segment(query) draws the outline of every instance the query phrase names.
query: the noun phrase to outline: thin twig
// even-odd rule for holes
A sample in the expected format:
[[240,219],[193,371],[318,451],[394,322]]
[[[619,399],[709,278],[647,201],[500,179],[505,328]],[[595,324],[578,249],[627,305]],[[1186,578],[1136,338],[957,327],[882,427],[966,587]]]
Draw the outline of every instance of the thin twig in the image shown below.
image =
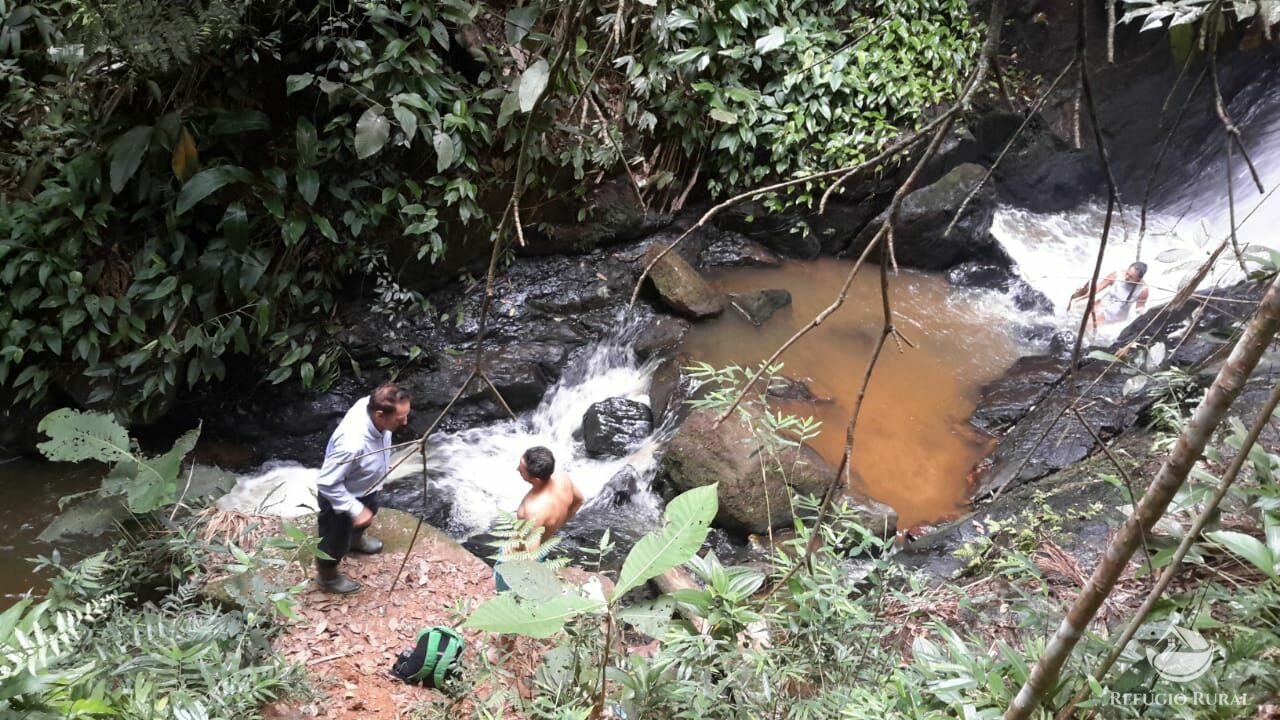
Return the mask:
[[1238,242],[1235,217],[1234,202],[1232,147],[1232,139],[1228,137],[1225,144],[1226,164],[1226,173],[1229,217],[1229,234],[1233,250],[1243,274],[1247,277],[1249,272],[1245,264],[1243,254]]
[[1154,161],[1144,192],[1140,210],[1140,216],[1139,239],[1145,234],[1146,230],[1148,210],[1151,196],[1160,168],[1169,149],[1174,135],[1179,127],[1197,91],[1208,73],[1208,66],[1205,65],[1183,102],[1174,122],[1166,134]]
[[[1189,550],[1199,539],[1204,528],[1238,476],[1243,464],[1280,401],[1280,385],[1276,385],[1228,468],[1214,494],[1206,503],[1204,508],[1183,536],[1170,561],[1140,607],[1134,613],[1118,639],[1113,642],[1107,656],[1093,673],[1094,680],[1102,681],[1168,587]],[[1057,720],[1064,720],[1070,717],[1076,705],[1088,696],[1089,690],[1087,686],[1074,696],[1057,716]]]
[[1252,178],[1260,194],[1264,193],[1265,189],[1258,173],[1242,141],[1240,130],[1234,123],[1228,112],[1222,95],[1216,61],[1217,42],[1217,25],[1222,19],[1222,2],[1220,0],[1214,4],[1213,23],[1215,30],[1210,33],[1211,45],[1209,52],[1209,64],[1213,82],[1215,109],[1227,133],[1234,141],[1248,167]]
[[985,184],[992,176],[1001,162],[1033,119],[1060,82],[1074,65],[1075,60],[1073,58],[1055,78],[1048,88],[1042,93],[1028,110],[1025,118],[979,181],[964,199],[950,222],[944,231],[943,238],[947,237],[954,228],[964,211]]
[[[1121,476],[1128,492],[1131,505],[1137,506],[1138,499],[1133,480],[1130,474],[1115,456],[1093,427],[1088,423],[1076,406],[1072,405],[1070,409],[1078,421],[1088,432]],[[1141,539],[1147,566],[1148,572],[1153,572],[1155,567],[1145,536]]]

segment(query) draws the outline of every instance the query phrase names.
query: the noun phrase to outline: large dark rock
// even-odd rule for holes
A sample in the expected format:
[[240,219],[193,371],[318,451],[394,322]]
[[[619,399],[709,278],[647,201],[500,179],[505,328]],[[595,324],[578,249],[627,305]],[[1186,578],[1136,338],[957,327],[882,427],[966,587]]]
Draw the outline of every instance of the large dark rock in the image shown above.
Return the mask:
[[732,266],[775,266],[781,263],[781,258],[763,245],[740,234],[732,232],[719,232],[716,237],[708,241],[699,256],[698,266],[705,268]]
[[[977,481],[975,497],[980,498],[1000,488],[1014,486],[1036,480],[1093,455],[1097,445],[1089,428],[1106,442],[1134,424],[1165,391],[1165,382],[1158,376],[1137,389],[1129,380],[1138,373],[1099,358],[1083,361],[1073,382],[1060,381],[1037,405],[1013,426],[984,466]],[[1238,321],[1239,301],[1256,302],[1263,291],[1263,285],[1251,281],[1211,292],[1223,302],[1208,301],[1200,313],[1196,302],[1175,310],[1154,307],[1127,326],[1109,352],[1137,357],[1137,349],[1151,347],[1174,348],[1158,363],[1144,367],[1147,373],[1176,366],[1194,374],[1205,369],[1228,347],[1221,340],[1229,336]],[[1073,404],[1091,428],[1084,427],[1074,414],[1067,411]]]
[[[518,250],[522,254],[538,255],[559,254],[579,254],[611,245],[636,239],[660,227],[669,220],[642,206],[629,180],[624,176],[619,176],[593,189],[585,199],[557,204],[553,202],[545,222],[545,235],[532,240]],[[580,220],[578,213],[585,207],[587,212],[586,221]]]
[[803,218],[795,214],[772,214],[760,201],[747,201],[734,204],[720,212],[715,218],[716,226],[745,236],[759,243],[774,252],[785,257],[804,259],[814,259],[823,253],[822,241],[815,233],[800,232],[806,227]]
[[1018,310],[1042,314],[1052,314],[1054,310],[1052,302],[1046,295],[1031,286],[1018,276],[1012,267],[996,263],[976,261],[962,263],[953,267],[946,272],[948,282],[953,286],[995,290],[1007,294]]
[[1067,366],[1067,362],[1055,357],[1029,356],[1021,358],[999,379],[983,387],[979,401],[970,419],[971,424],[990,433],[998,433],[1012,426],[1049,393],[1053,386],[1063,375]]
[[744,293],[730,295],[730,305],[754,325],[759,326],[771,319],[778,311],[790,305],[792,301],[791,293],[784,289],[765,289]]
[[[648,279],[656,289],[663,303],[680,315],[695,319],[719,315],[723,310],[723,299],[692,266],[676,253],[668,252],[655,264]],[[650,263],[661,250],[656,246],[644,255],[644,263]]]
[[[787,448],[774,457],[765,453],[759,440],[738,417],[731,418],[716,428],[717,413],[699,409],[688,417],[670,443],[662,462],[662,471],[667,481],[667,490],[673,495],[695,488],[718,482],[719,508],[716,521],[719,526],[733,530],[756,533],[791,525],[792,518],[792,494],[822,495],[835,479],[835,471],[817,452],[807,445]],[[867,527],[894,531],[896,521],[882,505],[867,503],[868,514],[862,519]]]
[[[762,455],[761,445],[747,427],[735,416],[716,428],[716,413],[702,410],[692,413],[684,422],[668,446],[661,467],[673,495],[698,487],[718,482],[719,509],[716,519],[718,525],[731,529],[756,533],[789,525],[792,521],[791,496],[792,492],[821,495],[834,479],[834,471],[818,453],[806,445],[790,449],[779,459],[782,467],[797,466],[791,477],[783,477],[773,459]],[[767,467],[762,479],[761,462]]]
[[[963,262],[979,261],[1006,266],[1011,265],[1011,260],[990,232],[995,209],[995,193],[988,182],[971,200],[950,234],[944,237],[944,232],[963,202],[985,174],[984,168],[975,164],[964,164],[953,169],[935,183],[911,192],[904,200],[894,234],[896,255],[900,264],[926,270],[945,270]],[[886,215],[887,210],[860,232],[847,252],[851,254],[861,253],[877,232]]]
[[583,417],[583,440],[586,451],[593,456],[608,456],[621,457],[651,434],[653,430],[653,416],[649,406],[626,398],[611,398],[592,404]]
[[677,350],[692,327],[688,321],[672,317],[662,316],[656,318],[638,333],[632,346],[639,360],[646,361],[655,356],[668,356]]
[[833,397],[816,394],[812,388],[813,379],[809,378],[802,379],[779,375],[772,378],[766,391],[769,397],[806,403],[817,404],[829,404],[835,402]]

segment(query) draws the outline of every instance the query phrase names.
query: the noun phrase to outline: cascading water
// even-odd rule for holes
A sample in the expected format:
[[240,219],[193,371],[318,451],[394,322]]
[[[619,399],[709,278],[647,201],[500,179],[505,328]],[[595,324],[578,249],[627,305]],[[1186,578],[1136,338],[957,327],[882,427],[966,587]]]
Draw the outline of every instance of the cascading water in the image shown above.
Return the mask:
[[[422,462],[416,447],[401,452],[392,459],[393,470],[383,491],[385,503],[440,519],[443,530],[463,539],[490,527],[502,511],[514,512],[529,487],[515,470],[526,447],[546,445],[557,456],[557,468],[569,474],[586,499],[586,508],[623,503],[622,515],[646,526],[656,521],[661,503],[649,488],[656,469],[655,453],[663,428],[623,458],[594,458],[587,455],[578,433],[584,413],[593,403],[616,396],[648,403],[649,380],[655,365],[638,363],[629,343],[634,333],[624,328],[593,347],[565,372],[536,409],[518,418],[450,434],[437,434],[428,442],[426,465],[428,488],[425,509],[421,493]],[[280,462],[239,478],[234,490],[219,501],[219,507],[291,516],[315,511],[315,481],[318,469]],[[620,317],[619,327],[628,326]],[[625,499],[616,495],[626,490]]]
[[[1140,198],[1124,197],[1113,218],[1101,276],[1113,271],[1120,273],[1138,258],[1150,266],[1144,281],[1150,289],[1148,308],[1169,301],[1230,233],[1231,223],[1227,192],[1223,134],[1215,134],[1200,149],[1165,159],[1166,167],[1179,162],[1183,166],[1155,186],[1144,232],[1140,232]],[[991,230],[1017,264],[1020,276],[1054,303],[1054,322],[1075,330],[1085,303],[1077,300],[1069,314],[1065,308],[1072,293],[1091,278],[1105,217],[1105,202],[1093,202],[1064,213],[1037,213],[1004,206],[997,211]],[[1242,135],[1266,192],[1260,194],[1245,163],[1237,152],[1232,170],[1237,241],[1243,255],[1280,247],[1280,200],[1272,195],[1280,182],[1280,98],[1266,97],[1236,113]],[[1232,248],[1228,246],[1201,283],[1201,287],[1230,284],[1244,277]],[[1123,323],[1101,328],[1097,341],[1112,340],[1123,328]],[[1184,169],[1200,168],[1188,177]]]

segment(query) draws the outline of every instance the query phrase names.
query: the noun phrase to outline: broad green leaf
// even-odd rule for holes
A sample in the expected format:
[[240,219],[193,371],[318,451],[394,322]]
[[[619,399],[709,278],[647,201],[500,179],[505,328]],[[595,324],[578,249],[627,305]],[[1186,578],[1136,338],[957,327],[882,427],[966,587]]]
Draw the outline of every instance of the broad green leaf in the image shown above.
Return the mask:
[[1266,538],[1266,543],[1268,550],[1272,553],[1273,560],[1280,561],[1280,511],[1268,511],[1263,513],[1264,527],[1264,534]]
[[484,603],[474,611],[462,627],[507,634],[515,634],[536,638],[547,638],[561,630],[567,621],[580,614],[604,607],[599,601],[575,595],[563,595],[546,602],[534,603],[519,603],[513,594],[505,593]]
[[755,47],[757,52],[761,54],[767,53],[782,46],[786,40],[786,33],[784,28],[780,26],[774,26],[767,34],[756,41]]
[[320,181],[319,172],[315,169],[310,167],[306,167],[298,170],[296,178],[299,192],[308,205],[313,205],[318,195]]
[[417,118],[413,111],[407,107],[402,105],[397,104],[393,106],[393,113],[401,127],[406,137],[406,143],[411,143],[416,133],[418,125]]
[[331,242],[337,243],[339,241],[336,232],[331,223],[326,217],[319,215],[313,215],[312,220],[315,225],[322,235]]
[[455,148],[452,139],[449,135],[442,133],[437,133],[433,139],[433,146],[437,154],[437,172],[442,172],[451,166],[455,158]]
[[286,95],[291,95],[311,85],[315,81],[315,76],[310,73],[302,73],[304,74],[290,75],[286,78]]
[[626,608],[617,613],[617,618],[628,623],[636,630],[651,638],[660,639],[664,636],[669,625],[676,603],[674,599],[668,596],[661,596],[651,601],[643,602]]
[[612,600],[616,600],[632,589],[660,574],[684,563],[696,552],[705,539],[710,525],[718,510],[717,483],[690,490],[675,498],[668,506],[664,514],[664,526],[659,530],[649,533],[636,544],[628,555],[621,570]]
[[115,529],[117,522],[129,516],[129,512],[117,498],[104,498],[94,492],[90,496],[72,504],[61,511],[41,532],[37,538],[43,542],[54,543],[71,536],[98,536]]
[[235,135],[254,131],[267,130],[271,127],[269,117],[263,112],[256,110],[240,110],[229,112],[220,113],[209,132],[214,135]]
[[183,187],[178,196],[175,211],[179,215],[183,214],[209,195],[226,185],[237,182],[247,183],[251,181],[252,177],[248,171],[241,167],[228,165],[211,168],[202,171],[193,176]]
[[519,80],[518,77],[512,88],[506,95],[501,103],[497,120],[497,125],[499,128],[504,127],[511,117],[519,109]]
[[529,5],[524,7],[517,7],[510,10],[506,16],[505,33],[508,44],[517,45],[528,35],[536,21],[538,13],[537,5]]
[[51,439],[38,445],[38,449],[50,460],[58,462],[77,462],[88,460],[107,462],[116,462],[133,458],[127,432],[109,413],[83,412],[62,408],[49,413],[38,424],[37,429],[47,434]]
[[733,112],[718,108],[713,108],[708,112],[711,118],[723,123],[730,124],[736,124],[738,120],[737,116]]
[[521,74],[519,82],[519,102],[521,111],[526,113],[532,110],[548,85],[549,77],[549,65],[545,59],[539,58]]
[[1264,543],[1256,538],[1242,533],[1231,531],[1215,531],[1204,534],[1208,539],[1222,546],[1232,553],[1247,561],[1273,579],[1278,579],[1275,560],[1271,552]]
[[151,126],[136,126],[117,138],[111,145],[110,183],[112,191],[117,193],[121,191],[129,180],[136,172],[149,146],[152,130]]
[[180,132],[171,157],[171,168],[176,178],[183,182],[187,181],[198,169],[199,162],[197,148],[193,136],[184,126]]
[[375,106],[367,110],[362,114],[357,123],[355,139],[355,147],[358,158],[365,159],[379,152],[388,140],[390,132],[390,123],[383,114],[381,107]]
[[561,593],[562,585],[555,573],[546,564],[533,560],[519,560],[503,563],[495,569],[506,583],[521,599],[538,602],[550,600]]

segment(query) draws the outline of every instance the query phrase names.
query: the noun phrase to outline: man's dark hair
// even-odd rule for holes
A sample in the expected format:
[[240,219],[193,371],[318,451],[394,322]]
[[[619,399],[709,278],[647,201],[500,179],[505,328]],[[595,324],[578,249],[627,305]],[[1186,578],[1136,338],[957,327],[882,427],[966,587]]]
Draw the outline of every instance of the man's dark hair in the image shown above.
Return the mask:
[[1138,261],[1131,264],[1130,268],[1135,270],[1138,274],[1139,279],[1143,278],[1147,271],[1148,267],[1146,263]]
[[541,446],[535,446],[526,450],[523,455],[525,467],[532,476],[542,480],[549,480],[555,469],[555,457],[548,448]]
[[368,409],[369,416],[373,416],[376,411],[385,414],[393,414],[399,405],[411,401],[410,395],[396,384],[389,383],[376,388],[370,395]]

